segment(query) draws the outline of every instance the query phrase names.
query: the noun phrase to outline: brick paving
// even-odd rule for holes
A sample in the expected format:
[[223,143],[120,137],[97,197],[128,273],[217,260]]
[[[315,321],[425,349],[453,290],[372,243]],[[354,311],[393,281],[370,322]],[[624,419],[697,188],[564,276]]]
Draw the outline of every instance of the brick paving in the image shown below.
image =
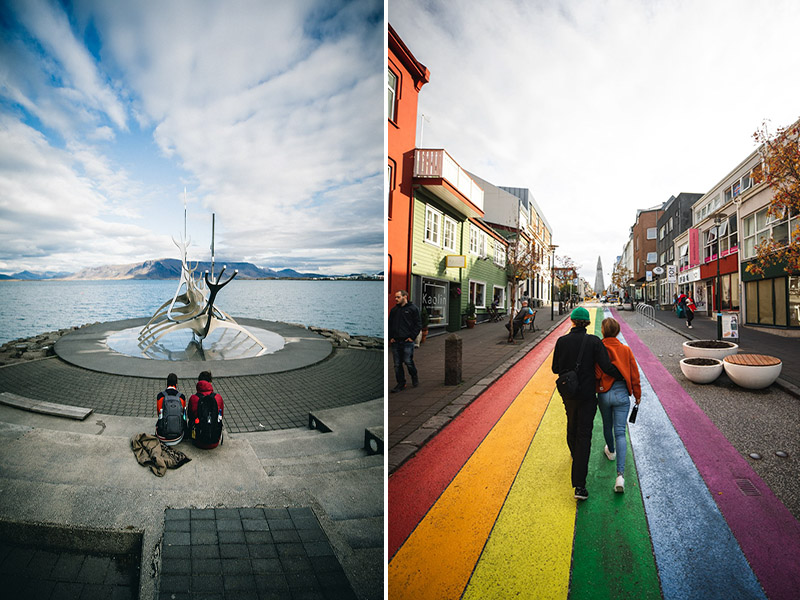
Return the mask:
[[229,598],[290,599],[311,598],[348,600],[356,597],[339,562],[324,532],[312,510],[308,507],[276,508],[256,508],[192,509],[166,509],[159,598],[173,600],[203,598],[223,600]]
[[4,597],[37,600],[76,598],[91,598],[117,600],[134,600],[138,598],[139,584],[138,556],[135,561],[129,557],[110,555],[98,555],[44,548],[2,543],[0,547],[0,588]]
[[[380,351],[336,348],[328,358],[314,365],[285,372],[235,377],[219,377],[214,379],[214,387],[225,399],[225,428],[231,432],[249,432],[286,429],[307,425],[308,411],[346,406],[379,398],[383,395],[383,358]],[[0,369],[0,390],[44,401],[93,408],[97,413],[121,416],[156,418],[155,397],[166,385],[158,380],[100,373],[73,366],[56,357],[7,366]],[[178,387],[188,398],[194,390],[194,381],[181,380]]]

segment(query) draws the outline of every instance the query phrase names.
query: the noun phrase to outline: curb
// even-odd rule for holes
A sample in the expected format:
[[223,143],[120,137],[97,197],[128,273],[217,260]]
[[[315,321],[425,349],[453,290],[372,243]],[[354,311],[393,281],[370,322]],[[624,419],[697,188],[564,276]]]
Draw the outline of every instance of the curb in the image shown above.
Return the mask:
[[546,330],[538,330],[535,338],[521,346],[511,357],[499,365],[487,376],[477,382],[430,418],[417,429],[395,445],[388,454],[388,474],[390,475],[416,454],[426,443],[441,431],[470,404],[506,373],[543,339],[562,324],[570,316],[566,314]]

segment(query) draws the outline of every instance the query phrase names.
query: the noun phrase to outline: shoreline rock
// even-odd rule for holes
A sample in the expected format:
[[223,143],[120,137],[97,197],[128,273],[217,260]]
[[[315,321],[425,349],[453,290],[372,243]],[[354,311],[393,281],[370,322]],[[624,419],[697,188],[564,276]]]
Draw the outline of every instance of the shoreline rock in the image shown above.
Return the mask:
[[[58,339],[65,334],[99,323],[95,322],[69,328],[65,328],[36,335],[31,337],[12,340],[0,346],[0,366],[8,365],[55,356],[54,346]],[[344,331],[297,324],[327,338],[337,348],[384,349],[383,339],[369,336],[351,335]]]

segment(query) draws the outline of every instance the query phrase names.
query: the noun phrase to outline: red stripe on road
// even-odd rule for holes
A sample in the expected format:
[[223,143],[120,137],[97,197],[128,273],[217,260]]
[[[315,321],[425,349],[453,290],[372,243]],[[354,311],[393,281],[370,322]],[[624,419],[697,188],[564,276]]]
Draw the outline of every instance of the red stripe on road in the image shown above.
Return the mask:
[[388,553],[391,559],[508,408],[552,351],[558,338],[570,328],[571,322],[565,321],[530,351],[505,374],[487,389],[388,479],[389,516]]

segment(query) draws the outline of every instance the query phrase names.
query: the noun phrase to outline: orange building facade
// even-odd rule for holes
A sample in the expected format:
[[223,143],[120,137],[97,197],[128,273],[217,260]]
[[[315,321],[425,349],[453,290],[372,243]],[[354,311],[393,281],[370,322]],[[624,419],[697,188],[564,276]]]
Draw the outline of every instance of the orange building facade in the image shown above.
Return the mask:
[[411,252],[413,233],[413,175],[416,134],[418,98],[420,90],[429,80],[430,73],[427,68],[416,59],[390,25],[388,29],[388,60],[386,109],[387,113],[388,147],[386,177],[388,232],[387,262],[388,298],[390,306],[394,305],[394,292],[401,289],[410,290]]

